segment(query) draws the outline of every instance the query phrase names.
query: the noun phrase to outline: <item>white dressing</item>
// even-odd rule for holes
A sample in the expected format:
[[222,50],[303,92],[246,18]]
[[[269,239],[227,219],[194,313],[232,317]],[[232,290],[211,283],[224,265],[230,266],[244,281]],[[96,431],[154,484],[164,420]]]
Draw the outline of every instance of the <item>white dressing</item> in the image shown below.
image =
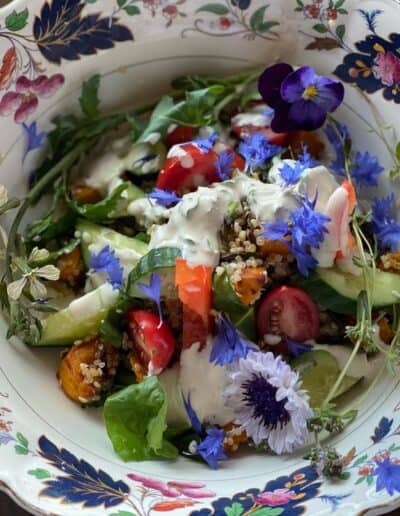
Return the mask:
[[163,221],[168,217],[170,210],[158,204],[147,197],[143,197],[145,198],[140,198],[133,201],[128,205],[127,210],[128,214],[134,216],[137,222],[141,225],[145,227],[149,227],[153,225],[153,224],[157,224]]

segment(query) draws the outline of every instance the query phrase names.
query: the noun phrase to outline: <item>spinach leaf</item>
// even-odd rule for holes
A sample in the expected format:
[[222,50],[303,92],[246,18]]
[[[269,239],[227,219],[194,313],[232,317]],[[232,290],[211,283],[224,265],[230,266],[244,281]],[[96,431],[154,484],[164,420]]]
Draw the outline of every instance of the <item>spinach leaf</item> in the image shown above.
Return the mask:
[[164,435],[166,428],[167,400],[165,391],[155,376],[145,378],[143,382],[129,386],[113,394],[106,399],[104,406],[104,418],[107,432],[115,451],[122,460],[127,461],[133,460],[138,461],[157,458],[163,458],[172,459],[177,457],[178,449],[166,440]]
[[100,101],[98,96],[98,92],[100,84],[100,75],[95,75],[87,81],[83,83],[81,96],[79,100],[82,112],[86,117],[91,119],[96,118],[99,114],[99,109]]

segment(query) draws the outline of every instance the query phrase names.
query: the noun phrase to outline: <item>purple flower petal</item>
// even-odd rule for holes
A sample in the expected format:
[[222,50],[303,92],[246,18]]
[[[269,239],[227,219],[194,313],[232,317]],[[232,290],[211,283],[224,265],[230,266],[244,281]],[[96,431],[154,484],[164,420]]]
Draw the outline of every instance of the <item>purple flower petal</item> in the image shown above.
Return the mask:
[[177,196],[174,192],[170,192],[159,188],[154,188],[153,191],[148,194],[148,197],[153,200],[158,204],[165,207],[172,205],[170,204],[175,204],[181,201],[182,199],[181,197]]
[[187,401],[183,396],[183,400],[186,412],[188,416],[193,429],[197,434],[201,435],[203,432],[203,428],[201,423],[198,417],[191,404],[190,399],[190,393],[187,399]]
[[314,70],[310,67],[306,66],[301,68],[300,68],[289,75],[282,83],[280,91],[282,99],[288,103],[292,103],[300,100],[303,98],[304,90],[313,84],[317,77]]
[[223,443],[225,438],[225,432],[221,429],[213,428],[209,428],[205,431],[207,432],[207,437],[197,445],[196,452],[207,462],[211,469],[218,469],[218,462],[222,460],[226,460],[227,456],[225,455]]
[[143,283],[139,282],[137,283],[137,287],[148,297],[156,303],[160,319],[160,322],[162,322],[161,297],[161,277],[156,273],[152,273],[150,277],[149,284],[147,285]]
[[317,94],[313,101],[323,109],[329,112],[334,112],[343,101],[344,97],[344,88],[342,84],[329,78],[323,77],[317,77],[316,84]]
[[271,122],[271,129],[277,133],[281,133],[293,131],[297,130],[297,126],[289,120],[289,115],[291,104],[283,102],[276,107],[274,117]]
[[92,253],[90,257],[89,264],[91,269],[96,272],[103,272],[107,273],[108,279],[112,285],[114,289],[119,288],[123,283],[123,269],[117,256],[114,250],[112,250],[109,246],[105,246],[99,253]]
[[291,122],[293,126],[310,131],[314,130],[322,126],[326,119],[327,113],[319,106],[309,100],[300,100],[291,105],[289,113],[289,123]]
[[280,91],[283,82],[289,74],[293,72],[293,67],[286,63],[277,63],[265,69],[263,73],[259,76],[258,89],[261,95],[268,105],[274,108],[278,104],[282,102]]
[[216,322],[218,333],[214,341],[210,356],[210,362],[220,366],[224,366],[247,356],[248,352],[253,349],[252,344],[240,335],[233,324],[226,315],[221,315],[217,318]]

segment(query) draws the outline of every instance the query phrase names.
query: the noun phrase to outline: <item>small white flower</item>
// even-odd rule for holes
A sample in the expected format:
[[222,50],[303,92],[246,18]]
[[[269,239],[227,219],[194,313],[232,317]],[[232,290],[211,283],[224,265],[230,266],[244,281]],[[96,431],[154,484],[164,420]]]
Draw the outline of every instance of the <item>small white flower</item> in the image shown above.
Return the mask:
[[34,247],[31,252],[28,259],[29,262],[33,262],[45,260],[49,257],[50,253],[47,249],[39,249],[38,247]]
[[7,190],[4,185],[0,184],[0,207],[7,203],[8,199],[8,194]]
[[26,273],[19,279],[10,283],[7,287],[7,292],[10,299],[15,301],[19,299],[26,285],[29,284],[30,293],[34,299],[42,299],[46,296],[47,290],[46,286],[37,278],[39,278],[51,281],[57,281],[60,276],[60,272],[58,268],[53,265],[46,265],[41,267],[32,269],[30,272]]
[[308,438],[307,421],[314,414],[309,406],[307,393],[301,389],[298,373],[293,371],[288,364],[283,361],[281,357],[275,357],[271,352],[250,351],[246,358],[242,358],[230,366],[229,375],[231,383],[224,392],[227,407],[232,408],[236,415],[235,422],[257,445],[266,440],[270,448],[278,454],[290,452],[306,443]]

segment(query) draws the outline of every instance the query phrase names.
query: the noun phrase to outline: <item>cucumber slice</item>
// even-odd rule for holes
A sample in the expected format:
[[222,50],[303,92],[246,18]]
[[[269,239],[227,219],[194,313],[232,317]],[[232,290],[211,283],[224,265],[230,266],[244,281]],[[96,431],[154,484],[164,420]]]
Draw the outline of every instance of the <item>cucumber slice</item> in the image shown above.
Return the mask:
[[[364,290],[364,281],[363,277],[343,272],[338,269],[334,268],[327,269],[323,268],[319,268],[312,274],[308,278],[296,277],[294,283],[300,288],[304,290],[319,304],[325,308],[339,313],[356,315],[357,307],[357,299],[361,291]],[[400,291],[400,275],[382,271],[376,269],[374,285],[370,287],[373,292],[372,302],[374,307],[382,307],[400,303],[400,297],[395,293]]]
[[147,195],[138,187],[131,183],[129,183],[125,190],[122,193],[112,214],[112,218],[122,218],[131,216],[128,211],[128,207],[130,203],[138,199],[143,198]]
[[162,288],[163,289],[162,294],[165,293],[165,290],[174,285],[174,272],[176,260],[181,254],[181,249],[169,247],[157,248],[151,250],[144,256],[143,256],[129,275],[127,291],[130,296],[141,298],[145,296],[136,285],[138,281],[147,283],[152,272],[158,272],[163,277]]
[[38,346],[61,346],[73,344],[76,341],[98,333],[101,323],[107,315],[109,309],[117,299],[118,295],[118,290],[114,290],[109,283],[105,283],[93,291],[71,302],[68,307],[56,313],[50,315],[43,323],[42,336]]
[[229,316],[235,327],[251,340],[256,340],[257,336],[256,332],[255,315],[254,307],[243,304],[239,297],[234,290],[225,271],[224,274],[220,275],[214,274],[213,282],[214,304],[215,309],[225,312]]
[[86,220],[79,220],[76,227],[81,235],[81,248],[84,261],[87,268],[89,268],[90,254],[94,252],[97,253],[106,246],[108,246],[115,251],[116,256],[118,257],[126,275],[130,272],[140,259],[143,256],[148,252],[148,246],[145,242],[124,235],[106,227],[94,224]]

